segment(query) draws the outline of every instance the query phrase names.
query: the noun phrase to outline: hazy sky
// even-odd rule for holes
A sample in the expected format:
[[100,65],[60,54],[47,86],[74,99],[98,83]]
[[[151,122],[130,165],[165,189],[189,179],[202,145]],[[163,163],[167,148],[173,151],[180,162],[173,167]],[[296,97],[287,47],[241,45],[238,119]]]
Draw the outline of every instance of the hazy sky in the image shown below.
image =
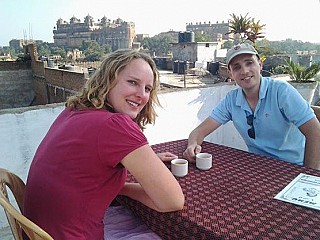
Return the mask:
[[315,43],[320,43],[320,0],[248,0],[244,1],[238,0],[158,0],[156,1],[148,0],[51,0],[0,0],[0,46],[8,46],[11,39],[29,39],[42,40],[48,42],[53,42],[53,29],[57,21],[60,17],[68,22],[73,15],[82,21],[88,14],[92,16],[96,22],[104,16],[112,20],[120,18],[128,22],[135,22],[136,33],[144,33],[153,36],[161,32],[165,32],[170,30],[179,31],[186,31],[186,23],[207,22],[217,22],[228,21],[230,14],[244,15],[249,12],[249,16],[259,20],[262,24],[266,24],[265,31],[265,37],[269,40],[284,40],[288,38],[295,40],[307,41]]

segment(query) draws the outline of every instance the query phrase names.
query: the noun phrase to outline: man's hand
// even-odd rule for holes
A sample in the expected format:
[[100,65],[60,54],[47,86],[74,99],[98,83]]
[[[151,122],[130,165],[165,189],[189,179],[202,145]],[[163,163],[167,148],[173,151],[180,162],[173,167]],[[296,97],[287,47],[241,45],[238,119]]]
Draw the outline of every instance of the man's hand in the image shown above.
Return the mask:
[[192,163],[195,162],[195,155],[201,152],[201,148],[202,149],[200,145],[196,144],[192,144],[191,146],[190,144],[184,152],[183,155],[188,161]]

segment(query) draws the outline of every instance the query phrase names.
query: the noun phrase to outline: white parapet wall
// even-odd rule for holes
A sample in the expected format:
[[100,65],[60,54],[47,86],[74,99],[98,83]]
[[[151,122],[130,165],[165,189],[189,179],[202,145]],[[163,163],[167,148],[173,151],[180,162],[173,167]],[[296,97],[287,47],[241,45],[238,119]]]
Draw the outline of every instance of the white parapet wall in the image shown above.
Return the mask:
[[[57,116],[64,108],[64,104],[54,104],[43,106],[0,111],[0,167],[5,168],[17,174],[25,181],[28,173],[29,167],[35,152],[42,139]],[[148,125],[145,131],[145,133],[151,145],[163,142],[187,138],[191,130],[207,117],[209,116],[212,110],[225,95],[229,91],[237,86],[230,84],[215,87],[180,90],[175,92],[161,93],[159,97],[162,107],[156,109],[158,115],[155,125]],[[246,150],[245,144],[231,122],[221,127],[217,131],[209,135],[205,140],[244,150]],[[1,208],[0,213],[0,228],[8,225],[4,214]]]
[[[210,115],[212,110],[230,90],[235,88],[237,86],[230,84],[220,86],[216,87],[193,89],[169,93],[160,94],[159,98],[162,106],[162,108],[157,108],[158,117],[157,117],[155,126],[150,125],[146,128],[145,133],[147,136],[150,144],[154,144],[162,142],[187,138],[191,130],[197,126]],[[247,149],[241,137],[234,127],[232,122],[230,122],[221,127],[207,137],[205,140],[244,150]]]

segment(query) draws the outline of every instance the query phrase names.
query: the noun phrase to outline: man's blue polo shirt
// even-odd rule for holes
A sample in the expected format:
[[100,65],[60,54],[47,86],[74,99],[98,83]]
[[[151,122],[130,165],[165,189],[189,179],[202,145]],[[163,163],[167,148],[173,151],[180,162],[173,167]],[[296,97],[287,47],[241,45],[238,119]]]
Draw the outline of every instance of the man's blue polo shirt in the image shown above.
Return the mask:
[[285,81],[272,79],[265,77],[261,77],[259,100],[255,109],[253,123],[255,131],[255,139],[248,137],[248,130],[250,127],[247,123],[247,116],[252,113],[241,88],[231,90],[212,112],[211,117],[222,124],[232,121],[234,125],[244,140],[250,152],[259,154],[302,165],[304,160],[305,138],[298,128],[315,116],[309,105],[298,92],[294,87]]

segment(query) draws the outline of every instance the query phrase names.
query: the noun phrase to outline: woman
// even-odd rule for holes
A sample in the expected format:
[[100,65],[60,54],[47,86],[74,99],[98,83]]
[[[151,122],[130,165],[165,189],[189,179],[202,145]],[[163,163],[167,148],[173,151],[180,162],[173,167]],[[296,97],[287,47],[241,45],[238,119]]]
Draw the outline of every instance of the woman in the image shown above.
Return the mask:
[[[88,81],[80,94],[69,98],[66,103],[66,107],[54,122],[38,148],[30,168],[26,186],[24,214],[49,233],[53,238],[61,240],[84,239],[103,239],[103,216],[112,201],[118,194],[127,196],[141,202],[151,208],[161,212],[167,212],[181,210],[184,204],[184,196],[178,183],[166,166],[148,144],[147,140],[142,131],[147,123],[154,123],[156,115],[154,108],[158,103],[157,92],[159,85],[159,75],[153,60],[147,55],[135,50],[119,50],[110,54],[102,63],[100,68]],[[125,183],[128,170],[139,183]],[[170,152],[161,156],[170,157]]]

